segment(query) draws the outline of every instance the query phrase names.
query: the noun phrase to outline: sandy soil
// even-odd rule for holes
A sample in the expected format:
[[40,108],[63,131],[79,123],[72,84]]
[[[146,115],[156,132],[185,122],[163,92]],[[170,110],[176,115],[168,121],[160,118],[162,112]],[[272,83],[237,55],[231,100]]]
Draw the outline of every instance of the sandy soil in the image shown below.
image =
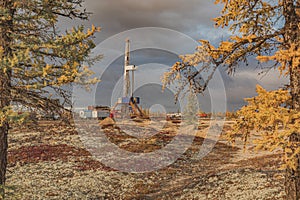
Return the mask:
[[[159,170],[145,173],[128,173],[115,170],[97,161],[85,147],[79,134],[71,126],[59,125],[59,121],[39,121],[39,126],[32,128],[24,128],[16,127],[12,129],[9,138],[9,148],[8,159],[9,165],[7,175],[7,199],[88,199],[92,200],[101,199],[205,199],[284,199],[284,172],[279,170],[281,163],[280,152],[270,153],[254,151],[252,145],[244,154],[241,142],[235,147],[230,146],[221,136],[211,152],[202,159],[197,159],[198,152],[206,136],[207,125],[202,124],[193,142],[185,153],[172,164]],[[173,124],[167,124],[155,135],[150,131],[155,131],[156,125],[148,127],[148,137],[139,137],[134,134],[147,125],[139,127],[134,125],[130,135],[124,133],[121,128],[106,128],[103,132],[109,140],[124,150],[139,153],[147,153],[155,151],[165,146],[174,138],[177,127]],[[97,122],[83,122],[80,128],[91,128],[101,130]],[[230,131],[230,122],[224,125],[223,131]],[[184,135],[186,139],[190,135]]]

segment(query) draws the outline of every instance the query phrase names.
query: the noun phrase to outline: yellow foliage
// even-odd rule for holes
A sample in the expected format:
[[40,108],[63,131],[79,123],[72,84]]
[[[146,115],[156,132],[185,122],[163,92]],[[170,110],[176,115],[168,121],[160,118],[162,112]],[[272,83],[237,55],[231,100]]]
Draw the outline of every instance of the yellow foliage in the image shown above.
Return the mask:
[[[223,8],[219,16],[213,19],[216,27],[221,28],[225,27],[233,34],[214,47],[208,40],[199,40],[200,44],[194,54],[190,54],[180,57],[181,61],[174,64],[170,71],[165,73],[163,79],[164,86],[175,82],[181,84],[179,88],[181,90],[188,86],[198,92],[202,92],[206,89],[209,79],[205,80],[203,85],[196,79],[190,80],[191,77],[180,76],[192,66],[198,66],[198,73],[208,70],[213,71],[219,67],[227,69],[229,73],[233,72],[240,63],[249,63],[249,58],[256,57],[259,62],[271,62],[271,68],[274,64],[282,75],[296,77],[300,71],[300,42],[299,38],[300,23],[296,24],[295,20],[291,17],[289,12],[294,9],[298,18],[300,12],[293,3],[287,5],[285,0],[274,1],[254,0],[215,0],[215,4],[222,4]],[[255,131],[261,135],[260,139],[256,140],[257,148],[267,149],[271,151],[280,148],[286,153],[285,162],[285,166],[296,170],[297,162],[297,157],[300,153],[300,142],[288,141],[293,134],[299,134],[300,126],[300,117],[299,110],[291,109],[292,100],[289,92],[293,93],[299,89],[298,78],[291,79],[289,91],[281,89],[273,91],[267,91],[260,86],[257,86],[257,90],[258,96],[246,99],[248,105],[243,107],[238,113],[240,117],[237,121],[235,131],[227,135],[229,140],[234,142],[236,137],[241,134],[243,140],[246,144],[250,135]],[[298,100],[294,97],[293,104]]]
[[14,123],[20,125],[24,123],[28,119],[29,115],[29,113],[25,113],[19,114],[18,113],[13,111],[11,107],[12,106],[7,106],[9,107],[5,107],[1,109],[0,110],[0,127],[2,127],[4,122]]
[[43,69],[42,76],[45,77],[46,77],[49,72],[51,68],[51,65],[47,64]]
[[278,68],[281,74],[288,75],[289,75],[290,71],[299,67],[300,65],[300,53],[296,44],[291,44],[291,47],[288,49],[279,49],[274,55],[268,56],[259,56],[256,58],[262,62],[267,62],[273,60],[278,62],[281,64],[279,68]]
[[255,141],[257,149],[262,149],[272,151],[281,148],[286,154],[285,165],[295,169],[297,163],[291,161],[296,161],[296,156],[299,151],[300,145],[299,141],[289,141],[290,136],[297,133],[300,129],[300,113],[288,107],[291,97],[288,91],[281,89],[273,91],[267,91],[257,84],[256,90],[259,96],[244,99],[249,103],[237,112],[239,117],[235,126],[233,132],[228,132],[226,136],[229,141],[234,142],[236,137],[241,133],[243,141],[247,142],[253,131],[260,135],[260,139],[256,140]]

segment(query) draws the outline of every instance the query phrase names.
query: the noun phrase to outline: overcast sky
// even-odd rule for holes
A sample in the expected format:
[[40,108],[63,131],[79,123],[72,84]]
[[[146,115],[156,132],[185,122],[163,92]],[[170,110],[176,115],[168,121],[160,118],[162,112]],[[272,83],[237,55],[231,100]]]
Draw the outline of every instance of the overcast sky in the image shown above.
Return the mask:
[[[75,24],[82,23],[88,27],[92,24],[101,27],[101,32],[97,33],[95,40],[99,46],[102,42],[122,32],[143,27],[158,27],[171,29],[182,33],[190,37],[195,40],[203,39],[210,40],[214,45],[228,36],[228,31],[214,28],[214,24],[212,18],[217,17],[222,7],[214,5],[214,0],[85,0],[84,7],[93,13],[89,21],[79,22],[64,21],[59,25],[63,28],[67,28]],[[274,89],[283,85],[285,80],[278,80],[279,74],[275,71],[270,71],[269,74],[263,77],[257,74],[261,71],[256,68],[256,63],[253,59],[248,68],[244,67],[239,68],[234,76],[229,76],[221,70],[222,75],[226,89],[228,110],[232,110],[241,107],[244,103],[243,98],[255,95],[255,85],[260,84],[269,89]],[[152,51],[143,51],[143,53],[136,53],[136,58],[133,58],[134,62],[141,64],[151,63],[151,58],[156,53]],[[151,73],[155,76],[166,71],[166,68],[159,69],[153,65],[153,71],[149,70],[152,67],[144,68],[140,67],[140,74],[139,79],[149,78]],[[174,56],[167,55],[164,62],[157,59],[153,59],[152,63],[164,64],[166,66],[171,65],[170,61],[175,61]],[[121,65],[114,68],[118,77],[122,75],[122,60],[114,61],[109,65]],[[104,81],[97,88],[97,94],[103,94],[106,90],[104,85],[109,83]],[[169,45],[170,48],[180,48],[184,52],[184,44],[179,44],[174,40],[174,46]],[[116,76],[111,70],[105,78],[108,80]],[[105,97],[97,95],[95,101],[98,102]],[[100,53],[106,56],[108,56],[106,51]],[[167,40],[165,34],[161,40]],[[120,51],[124,52],[124,47],[120,47]],[[206,97],[201,101],[210,101]],[[145,40],[152,37],[145,35]],[[202,102],[201,105],[210,105]],[[137,45],[134,40],[132,45]],[[139,82],[137,82],[137,87],[140,87]],[[102,64],[100,63],[98,67],[100,68]],[[128,35],[129,38],[134,36]],[[141,71],[145,72],[144,75]]]

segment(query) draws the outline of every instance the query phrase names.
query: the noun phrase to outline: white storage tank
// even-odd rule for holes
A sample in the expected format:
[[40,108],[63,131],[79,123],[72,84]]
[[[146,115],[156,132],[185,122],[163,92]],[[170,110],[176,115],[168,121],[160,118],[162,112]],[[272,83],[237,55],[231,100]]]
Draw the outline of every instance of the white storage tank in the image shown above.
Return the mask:
[[98,118],[98,111],[97,110],[93,110],[92,113],[92,118]]
[[85,113],[84,111],[80,111],[79,113],[79,117],[82,118],[86,118]]

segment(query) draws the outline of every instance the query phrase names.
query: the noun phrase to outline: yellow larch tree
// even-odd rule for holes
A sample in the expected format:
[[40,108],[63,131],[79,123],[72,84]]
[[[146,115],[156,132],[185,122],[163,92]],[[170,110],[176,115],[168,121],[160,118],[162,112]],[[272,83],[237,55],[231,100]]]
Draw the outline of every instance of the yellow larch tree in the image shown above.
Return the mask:
[[[300,0],[276,0],[272,1],[264,0],[216,0],[215,4],[222,4],[223,8],[219,16],[213,20],[218,28],[226,28],[233,33],[226,41],[220,42],[218,46],[214,46],[208,40],[200,40],[201,45],[197,47],[196,53],[181,56],[181,61],[174,64],[169,72],[165,72],[163,80],[165,85],[179,83],[181,88],[178,92],[187,86],[195,91],[200,93],[204,91],[213,75],[216,70],[221,67],[226,69],[229,74],[233,74],[240,63],[248,63],[249,58],[257,57],[258,62],[269,62],[271,67],[277,68],[283,75],[289,77],[289,85],[286,91],[279,90],[267,93],[260,87],[257,88],[259,96],[254,99],[248,99],[249,103],[248,107],[243,108],[241,113],[247,113],[256,117],[240,125],[245,128],[260,128],[257,130],[262,130],[262,139],[260,145],[269,148],[274,148],[273,144],[279,142],[281,147],[283,147],[288,155],[287,161],[286,186],[287,199],[300,199],[300,167],[299,146],[300,136],[299,123],[300,101],[300,53],[299,49],[300,43]],[[279,131],[276,123],[273,124],[271,134],[266,137],[265,127],[259,127],[258,123],[263,121],[273,123],[277,117],[282,117],[284,120],[285,131]],[[211,73],[201,84],[195,78],[204,71]],[[189,71],[195,66],[200,66],[198,71],[188,76],[181,76],[185,72]],[[277,104],[282,101],[288,104],[285,109]],[[265,98],[269,98],[266,94],[270,95],[273,99],[269,101]],[[247,138],[248,131],[244,131],[244,138]],[[270,124],[266,124],[262,125],[270,128]]]
[[3,187],[5,182],[5,178],[7,162],[7,150],[8,144],[7,137],[12,116],[11,103],[17,103],[26,106],[46,111],[60,111],[65,106],[55,99],[59,98],[64,99],[66,103],[70,105],[70,94],[62,86],[70,83],[87,85],[98,82],[98,80],[89,78],[92,73],[87,66],[83,66],[83,63],[94,60],[88,56],[95,45],[92,39],[94,35],[100,29],[93,26],[85,31],[83,26],[74,27],[62,34],[57,27],[57,22],[66,18],[71,19],[88,19],[89,13],[85,11],[82,7],[83,0],[0,0],[0,176],[1,194],[4,194]]

